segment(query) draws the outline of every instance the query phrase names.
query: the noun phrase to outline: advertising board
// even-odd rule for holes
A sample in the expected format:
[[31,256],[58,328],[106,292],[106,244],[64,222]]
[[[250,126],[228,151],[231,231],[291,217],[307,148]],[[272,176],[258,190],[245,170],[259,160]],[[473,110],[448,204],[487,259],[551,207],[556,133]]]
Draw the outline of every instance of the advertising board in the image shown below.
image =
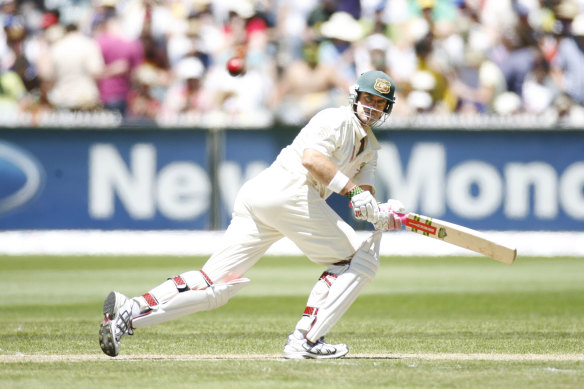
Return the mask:
[[[131,129],[60,130],[0,130],[0,229],[101,229],[105,230],[224,229],[229,222],[234,199],[241,185],[271,163],[281,148],[292,141],[298,129],[246,130],[223,130],[219,134],[199,129]],[[527,230],[584,231],[584,131],[538,131],[387,130],[376,133],[382,148],[379,154],[376,189],[378,199],[398,198],[409,210],[482,230]],[[328,201],[337,212],[358,229],[369,229],[368,224],[352,220],[345,197],[334,195]]]

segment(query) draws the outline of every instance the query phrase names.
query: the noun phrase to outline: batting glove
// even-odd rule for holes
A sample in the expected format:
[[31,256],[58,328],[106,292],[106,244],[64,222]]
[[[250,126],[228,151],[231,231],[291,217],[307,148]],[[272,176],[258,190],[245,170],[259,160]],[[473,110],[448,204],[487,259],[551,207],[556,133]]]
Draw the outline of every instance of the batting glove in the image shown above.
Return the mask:
[[402,222],[399,214],[403,214],[406,212],[403,204],[398,200],[393,200],[391,199],[384,203],[379,204],[379,217],[378,221],[373,223],[376,230],[383,231],[398,230],[402,228]]
[[365,220],[372,223],[376,223],[379,219],[379,206],[373,195],[368,191],[364,191],[360,186],[356,186],[345,195],[352,201],[350,205],[353,209],[355,217],[361,220]]

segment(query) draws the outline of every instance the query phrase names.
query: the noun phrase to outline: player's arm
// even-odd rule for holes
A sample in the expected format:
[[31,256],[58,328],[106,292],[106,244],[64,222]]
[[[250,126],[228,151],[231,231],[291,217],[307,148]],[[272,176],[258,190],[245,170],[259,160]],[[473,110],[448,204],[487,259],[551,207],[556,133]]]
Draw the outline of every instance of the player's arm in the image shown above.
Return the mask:
[[378,205],[373,195],[373,187],[369,185],[356,186],[348,177],[341,172],[327,156],[316,150],[312,149],[306,149],[303,153],[302,164],[316,179],[333,191],[346,196],[351,200],[351,204],[355,212],[356,217],[374,223],[378,221],[379,211]]
[[[332,181],[338,171],[338,169],[330,159],[319,151],[312,149],[306,149],[303,154],[302,163],[305,168],[320,182],[326,186]],[[354,185],[347,176],[346,181],[340,181],[337,187],[334,191],[343,195],[347,193]]]

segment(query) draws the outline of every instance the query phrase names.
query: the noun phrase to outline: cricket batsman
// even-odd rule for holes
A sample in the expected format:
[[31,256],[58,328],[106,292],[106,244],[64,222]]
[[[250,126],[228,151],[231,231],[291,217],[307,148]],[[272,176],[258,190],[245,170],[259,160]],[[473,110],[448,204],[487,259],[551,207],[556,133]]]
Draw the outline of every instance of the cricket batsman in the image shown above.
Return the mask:
[[[129,298],[118,292],[111,292],[105,300],[103,308],[104,318],[99,330],[99,343],[104,353],[113,357],[118,355],[122,336],[133,334],[135,329],[151,326],[204,310],[212,310],[225,304],[233,295],[251,281],[243,276],[264,254],[272,244],[285,236],[294,242],[310,260],[326,268],[309,295],[306,308],[284,346],[284,357],[292,359],[315,358],[342,358],[349,350],[346,344],[328,344],[324,338],[357,298],[363,287],[373,279],[378,269],[381,232],[401,228],[401,220],[395,214],[404,212],[403,205],[395,199],[379,205],[375,198],[374,177],[379,145],[371,129],[390,116],[395,100],[395,83],[382,71],[370,71],[362,74],[351,88],[348,106],[324,109],[315,115],[290,144],[281,151],[272,165],[242,186],[236,198],[231,222],[225,233],[224,244],[210,257],[201,270],[188,271],[167,280],[141,296]],[[363,242],[354,230],[325,201],[333,192],[346,196],[357,218],[371,222],[377,230]]]

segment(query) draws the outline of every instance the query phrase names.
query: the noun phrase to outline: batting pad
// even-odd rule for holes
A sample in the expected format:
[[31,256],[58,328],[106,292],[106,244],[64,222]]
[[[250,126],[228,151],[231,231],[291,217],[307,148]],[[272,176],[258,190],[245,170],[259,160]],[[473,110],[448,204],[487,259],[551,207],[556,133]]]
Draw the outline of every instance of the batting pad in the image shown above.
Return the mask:
[[314,343],[329,332],[357,298],[364,286],[374,279],[376,273],[379,266],[379,261],[380,243],[382,234],[380,230],[370,236],[361,246],[354,255],[349,266],[346,271],[340,274],[331,286],[324,304],[320,307],[311,328],[306,335],[307,340]]
[[142,328],[172,320],[183,316],[201,311],[211,310],[226,304],[231,297],[250,282],[246,277],[221,284],[214,284],[204,289],[198,290],[189,290],[179,293],[168,301],[159,305],[154,309],[142,315],[133,318],[131,324],[133,328]]

